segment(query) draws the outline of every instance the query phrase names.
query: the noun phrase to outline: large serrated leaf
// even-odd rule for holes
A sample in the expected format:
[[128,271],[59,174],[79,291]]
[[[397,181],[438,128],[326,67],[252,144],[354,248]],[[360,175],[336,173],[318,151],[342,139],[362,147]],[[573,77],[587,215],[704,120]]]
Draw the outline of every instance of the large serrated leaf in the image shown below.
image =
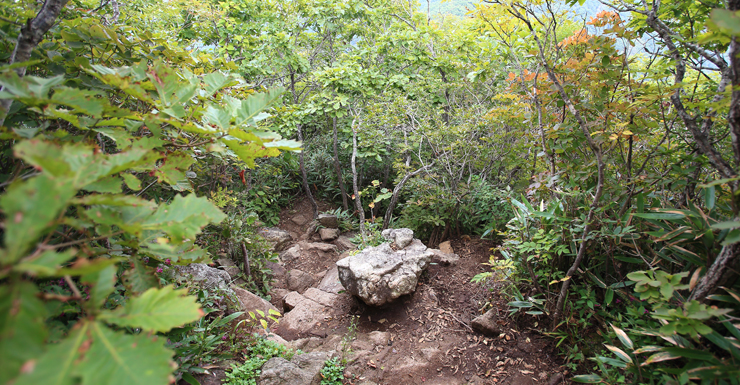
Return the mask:
[[120,206],[131,206],[135,207],[139,206],[151,209],[156,209],[157,205],[155,203],[133,195],[115,194],[92,194],[82,197],[73,199],[71,204],[86,205],[97,205]]
[[82,385],[164,385],[169,383],[173,352],[164,347],[165,338],[143,334],[133,335],[112,331],[101,323],[95,322],[90,325],[90,333],[93,339],[90,349],[84,354],[84,359],[78,366],[75,372],[82,376]]
[[179,243],[188,238],[193,239],[199,233],[201,228],[211,223],[220,223],[226,216],[206,198],[202,197],[197,197],[194,193],[184,197],[180,195],[175,196],[171,204],[167,205],[163,205],[154,213],[141,223],[144,230],[157,230],[165,232],[171,237],[174,242]]
[[5,195],[0,198],[0,205],[5,215],[5,244],[6,252],[0,261],[4,263],[13,263],[22,257],[40,237],[54,220],[58,217],[69,201],[76,194],[76,189],[67,183],[49,178],[44,174],[19,183],[14,183],[8,189]]
[[16,284],[0,286],[0,383],[5,384],[11,379],[17,376],[21,367],[26,362],[43,354],[44,342],[48,333],[44,323],[47,313],[45,306],[36,296],[38,290],[34,284],[27,282],[21,282]]
[[277,88],[264,93],[259,93],[251,95],[244,100],[242,100],[241,106],[237,111],[235,124],[238,125],[247,124],[252,125],[256,125],[256,122],[265,118],[270,115],[264,115],[260,116],[260,113],[283,93],[284,89],[282,88]]
[[15,385],[36,385],[40,384],[49,385],[71,385],[77,383],[76,378],[73,374],[74,369],[80,353],[86,349],[80,349],[85,342],[90,340],[87,334],[90,324],[86,322],[80,322],[72,331],[69,336],[59,343],[51,346],[48,349],[35,363],[30,369],[16,380]]
[[147,266],[138,258],[133,258],[133,267],[124,274],[124,284],[129,291],[136,294],[142,293],[151,288],[154,288],[158,286],[158,280],[154,274],[153,268]]
[[75,254],[75,249],[69,249],[62,252],[58,252],[51,250],[47,250],[39,255],[23,259],[18,264],[13,267],[14,271],[27,274],[31,276],[44,278],[49,277],[58,276],[58,270],[60,269],[61,265],[70,260]]
[[175,290],[171,285],[160,289],[154,288],[148,290],[139,297],[130,299],[125,306],[112,311],[102,313],[100,319],[119,326],[140,328],[147,331],[166,332],[174,328],[196,320],[204,315],[194,296],[187,296],[185,290]]

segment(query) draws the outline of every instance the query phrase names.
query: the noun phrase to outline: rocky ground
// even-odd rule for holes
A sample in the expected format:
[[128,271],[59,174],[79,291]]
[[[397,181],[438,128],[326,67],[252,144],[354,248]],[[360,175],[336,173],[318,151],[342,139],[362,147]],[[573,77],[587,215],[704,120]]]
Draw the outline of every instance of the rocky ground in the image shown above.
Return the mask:
[[[315,233],[311,227],[311,210],[307,201],[303,200],[282,212],[279,228],[284,231],[265,234],[274,239],[283,263],[272,266],[276,280],[272,294],[272,305],[284,315],[278,324],[273,326],[272,339],[324,359],[330,355],[346,359],[346,384],[557,384],[567,376],[556,353],[553,341],[528,328],[517,327],[517,321],[508,317],[506,301],[498,296],[498,289],[506,283],[496,283],[483,286],[469,282],[474,275],[484,271],[493,246],[492,242],[465,236],[440,245],[440,250],[457,253],[458,260],[450,265],[436,257],[419,279],[415,292],[379,307],[368,305],[346,292],[340,281],[335,263],[349,254],[353,248],[347,236],[328,230],[332,224],[328,222],[323,230]],[[248,296],[249,292],[238,290],[239,297],[250,306],[266,310],[270,305]],[[279,377],[267,379],[262,383],[296,383],[279,378],[281,369],[270,368]]]

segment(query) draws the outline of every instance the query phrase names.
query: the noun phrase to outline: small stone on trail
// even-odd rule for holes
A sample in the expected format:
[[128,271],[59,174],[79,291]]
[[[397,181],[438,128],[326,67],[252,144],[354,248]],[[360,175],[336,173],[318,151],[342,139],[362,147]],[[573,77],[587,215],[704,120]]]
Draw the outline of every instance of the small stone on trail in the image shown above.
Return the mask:
[[325,242],[329,242],[334,240],[338,238],[339,232],[337,229],[329,228],[323,228],[319,230],[319,234],[321,238],[321,240]]
[[305,244],[304,248],[307,250],[316,250],[324,252],[336,252],[338,247],[332,244],[317,242],[314,243],[309,243]]
[[338,227],[338,219],[336,215],[328,214],[320,214],[317,219],[319,223],[323,226],[327,228],[333,229],[337,229]]
[[272,245],[273,251],[278,252],[282,251],[292,240],[292,238],[289,232],[276,228],[263,228],[257,231],[259,235],[260,235]]
[[235,283],[246,283],[243,279],[236,277],[242,272],[239,268],[234,262],[234,261],[227,257],[223,257],[216,260],[216,262],[222,269],[228,273]]
[[340,252],[357,249],[356,248],[356,247],[347,237],[343,236],[339,236],[334,242]]
[[289,271],[287,277],[287,281],[288,289],[296,292],[302,293],[308,288],[313,286],[316,282],[315,278],[311,274],[298,270],[294,269]]
[[339,294],[339,292],[344,290],[341,281],[340,283],[337,267],[335,264],[325,275],[318,286],[318,289],[328,293]]
[[283,297],[283,306],[286,311],[289,311],[296,307],[300,302],[307,298],[295,291],[292,291]]
[[454,254],[454,251],[450,243],[450,241],[446,241],[439,244],[439,250],[447,254]]
[[287,340],[292,340],[305,335],[315,330],[320,320],[324,318],[327,308],[310,299],[305,299],[296,304],[294,308],[283,316],[278,325],[277,333]]
[[299,258],[301,255],[301,250],[300,246],[296,244],[285,250],[279,253],[280,260],[284,263],[287,263]]
[[473,329],[487,336],[498,336],[500,333],[500,329],[496,321],[496,313],[495,309],[491,309],[484,314],[473,319],[471,325]]
[[337,307],[340,298],[337,294],[328,293],[318,289],[314,288],[308,288],[303,294],[304,297],[312,300],[322,305],[327,306],[333,308]]
[[406,228],[402,228],[398,229],[389,229],[383,230],[381,234],[383,238],[394,244],[397,249],[403,249],[410,244],[413,240],[413,230]]
[[436,249],[430,249],[434,254],[432,258],[432,262],[442,266],[449,266],[454,265],[458,262],[460,258],[457,254],[448,254]]
[[276,357],[272,358],[265,363],[262,368],[258,383],[261,385],[310,385],[314,383],[318,384],[321,380],[321,376],[320,372],[323,367],[325,362],[330,358],[330,354],[326,352],[312,352],[314,353],[295,354],[290,362],[281,357]]
[[291,219],[292,222],[299,226],[302,226],[308,222],[308,218],[306,216],[302,215],[297,215]]

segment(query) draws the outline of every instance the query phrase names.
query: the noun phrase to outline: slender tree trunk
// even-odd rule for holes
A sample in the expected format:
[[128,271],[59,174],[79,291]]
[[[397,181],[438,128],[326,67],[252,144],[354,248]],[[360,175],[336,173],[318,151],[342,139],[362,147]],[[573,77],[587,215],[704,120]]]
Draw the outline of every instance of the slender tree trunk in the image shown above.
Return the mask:
[[341,165],[340,166],[338,147],[337,119],[337,118],[333,116],[333,141],[334,161],[334,165],[342,197],[343,210],[348,210],[348,204],[347,195],[342,176]]
[[393,211],[398,200],[400,195],[400,193],[408,179],[430,168],[434,165],[434,162],[422,167],[411,173],[406,174],[402,180],[395,187],[392,194],[389,205],[386,211],[384,218],[382,229],[383,230],[387,229],[391,220]]
[[[66,4],[69,0],[46,0],[35,18],[27,20],[26,24],[21,29],[14,50],[12,53],[8,64],[21,63],[30,60],[33,49],[42,41],[43,37],[53,25]],[[0,99],[0,126],[3,126],[12,103],[12,99]],[[15,68],[15,71],[19,77],[23,77],[26,72],[26,66]],[[0,87],[0,92],[3,91],[4,87]]]
[[[581,243],[575,260],[566,274],[567,277],[573,277],[578,271],[579,266],[585,256],[588,244],[587,238],[592,228],[592,222],[602,196],[605,177],[605,165],[603,159],[603,153],[601,147],[592,137],[587,124],[567,93],[553,70],[548,63],[544,55],[544,47],[537,33],[534,29],[529,19],[514,9],[509,8],[508,12],[526,24],[538,48],[538,55],[547,73],[549,78],[556,87],[568,110],[575,118],[590,148],[596,159],[598,171],[597,172],[597,178],[596,191],[589,209],[581,238]],[[553,327],[557,327],[560,321],[565,299],[572,279],[567,279],[562,284],[553,316]]]
[[[313,213],[313,219],[316,219],[318,216],[318,207],[310,189],[307,178],[307,174],[304,163],[304,153],[302,150],[299,155],[299,167],[301,172],[303,188],[311,204]],[[303,142],[302,125],[298,123],[297,127],[298,137],[299,141]]]
[[356,163],[357,151],[357,131],[355,125],[356,119],[352,121],[353,143],[353,147],[351,159],[351,165],[353,177],[353,189],[356,209],[357,209],[359,217],[359,223],[360,233],[363,245],[364,247],[365,241],[365,228],[364,224],[365,220],[364,210],[361,202],[361,198],[360,193],[358,187],[358,183]]
[[244,243],[242,241],[241,246],[245,263],[245,273],[247,277],[247,280],[251,280],[251,270],[249,258],[247,249]]

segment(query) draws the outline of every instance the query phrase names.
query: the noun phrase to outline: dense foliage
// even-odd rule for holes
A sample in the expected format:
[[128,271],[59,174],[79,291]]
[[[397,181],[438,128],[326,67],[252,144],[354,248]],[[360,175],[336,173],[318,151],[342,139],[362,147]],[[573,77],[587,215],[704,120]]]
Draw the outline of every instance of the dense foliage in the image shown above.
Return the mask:
[[[358,243],[374,244],[382,227],[407,225],[432,246],[454,236],[481,235],[502,242],[491,260],[492,269],[474,280],[506,279],[514,316],[531,317],[552,336],[583,383],[739,383],[740,238],[740,91],[738,2],[560,2],[545,0],[468,2],[211,0],[158,2],[24,1],[0,2],[0,121],[0,204],[3,240],[0,258],[0,381],[4,383],[166,383],[171,378],[190,380],[203,363],[224,353],[218,339],[238,334],[235,319],[218,310],[222,295],[177,282],[165,267],[228,257],[240,264],[247,289],[265,295],[270,289],[268,262],[275,258],[254,235],[260,225],[275,226],[279,210],[299,194],[335,203],[347,230],[358,224]],[[252,381],[254,367],[233,372],[234,383]],[[327,366],[325,378],[332,382],[339,369]]]

